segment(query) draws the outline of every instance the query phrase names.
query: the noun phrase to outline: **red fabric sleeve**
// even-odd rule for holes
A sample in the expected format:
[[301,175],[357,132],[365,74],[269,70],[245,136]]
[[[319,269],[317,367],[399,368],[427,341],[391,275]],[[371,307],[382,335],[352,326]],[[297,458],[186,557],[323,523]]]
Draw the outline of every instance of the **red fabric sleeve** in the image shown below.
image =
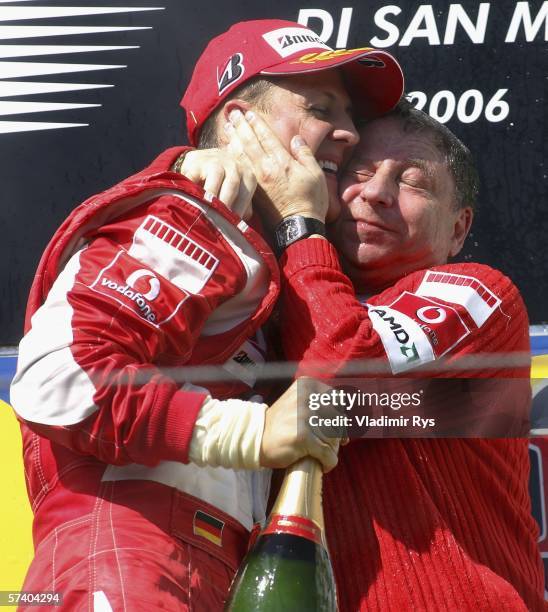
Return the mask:
[[[184,220],[180,216],[194,214],[185,231],[185,240],[192,240],[192,248],[174,251],[175,262],[164,262],[169,251],[165,244],[176,244],[158,223],[138,215],[103,228],[103,234],[71,259],[54,284],[45,302],[32,318],[32,326],[20,346],[19,370],[12,388],[12,404],[31,429],[82,454],[90,454],[109,464],[138,463],[152,466],[163,460],[187,461],[193,427],[205,395],[181,389],[185,380],[177,380],[175,367],[188,361],[206,320],[218,305],[239,291],[244,281],[239,260],[229,252],[206,218],[168,196],[159,199],[146,211],[161,215],[161,211],[177,206],[168,221],[179,215],[178,228]],[[157,252],[164,258],[159,262],[141,244],[138,259],[131,254],[132,236],[145,233],[150,224],[149,241],[152,251],[162,235],[166,238]],[[182,277],[179,266],[189,265],[188,274]],[[180,260],[181,250],[195,257]],[[166,270],[176,278],[169,280],[164,274]],[[162,365],[170,370],[163,373]]]
[[[470,284],[470,293],[477,303],[463,305],[446,298],[442,292],[433,291],[434,296],[416,295],[418,289],[427,278],[428,271],[422,270],[409,275],[379,294],[366,300],[369,308],[358,300],[351,282],[341,269],[336,251],[332,244],[323,239],[307,239],[293,244],[286,251],[281,260],[283,291],[283,342],[286,358],[300,363],[300,373],[319,373],[313,367],[314,363],[322,364],[322,373],[327,376],[335,373],[347,362],[360,359],[376,359],[377,372],[391,373],[387,357],[390,352],[386,345],[391,341],[389,327],[393,327],[392,333],[398,332],[397,325],[402,324],[412,341],[395,348],[406,351],[416,337],[433,353],[415,365],[421,365],[442,356],[461,356],[469,354],[522,352],[526,355],[529,350],[528,318],[521,296],[511,281],[499,272],[486,266],[475,264],[450,264],[433,268],[432,272],[446,273],[451,281],[461,282],[460,277]],[[432,331],[415,316],[415,321],[399,316],[414,305],[413,299],[424,308],[441,307],[447,315],[443,325]],[[510,368],[514,374],[528,376],[527,357],[520,366]],[[384,318],[386,333],[379,335],[379,318]],[[396,320],[389,319],[392,309],[398,309]],[[436,318],[436,310],[427,311],[428,319]],[[378,323],[376,328],[371,316],[375,316]],[[480,306],[485,312],[475,313]],[[417,330],[416,324],[424,326]]]

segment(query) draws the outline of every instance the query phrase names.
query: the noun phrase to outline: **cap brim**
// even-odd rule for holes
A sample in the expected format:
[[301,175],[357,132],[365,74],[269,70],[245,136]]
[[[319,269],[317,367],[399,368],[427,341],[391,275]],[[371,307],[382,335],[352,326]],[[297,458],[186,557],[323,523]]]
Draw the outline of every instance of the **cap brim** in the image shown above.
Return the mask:
[[371,118],[382,115],[394,108],[404,92],[404,79],[402,70],[395,58],[386,52],[375,49],[359,49],[328,51],[321,49],[316,52],[311,52],[284,61],[261,71],[262,75],[287,76],[316,72],[339,67],[343,70],[347,87],[359,116],[366,118]]

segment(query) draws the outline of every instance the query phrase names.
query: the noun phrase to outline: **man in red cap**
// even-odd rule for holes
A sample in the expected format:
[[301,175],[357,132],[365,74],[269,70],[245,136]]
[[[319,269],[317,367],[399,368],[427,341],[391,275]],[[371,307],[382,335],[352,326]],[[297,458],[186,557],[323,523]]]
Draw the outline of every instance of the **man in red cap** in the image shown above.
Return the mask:
[[[308,454],[318,459],[327,471],[335,465],[338,442],[309,433],[298,437],[295,385],[268,408],[254,386],[266,349],[260,327],[270,315],[279,292],[279,274],[274,254],[259,233],[210,193],[171,170],[181,167],[183,148],[168,149],[145,170],[85,202],[68,217],[45,250],[31,291],[11,399],[22,425],[28,491],[35,515],[34,528],[35,556],[24,585],[26,591],[58,591],[67,610],[220,610],[233,574],[241,560],[253,522],[264,516],[269,477],[268,467],[283,467]],[[183,101],[191,144],[205,145],[214,136],[223,140],[222,126],[230,112],[262,108],[281,141],[287,145],[297,133],[304,134],[328,178],[332,206],[338,205],[334,175],[358,139],[352,120],[349,91],[362,114],[373,116],[393,108],[403,91],[402,70],[388,53],[367,49],[331,51],[311,30],[292,22],[268,20],[240,23],[212,41],[201,57]],[[199,386],[177,378],[177,366],[223,365],[227,378]]]

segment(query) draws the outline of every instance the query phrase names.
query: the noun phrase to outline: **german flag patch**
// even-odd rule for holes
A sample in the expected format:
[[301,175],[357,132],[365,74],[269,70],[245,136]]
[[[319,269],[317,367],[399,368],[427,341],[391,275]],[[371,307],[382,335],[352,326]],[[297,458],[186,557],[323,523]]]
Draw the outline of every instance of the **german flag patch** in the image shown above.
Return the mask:
[[193,521],[193,533],[204,538],[218,546],[222,546],[222,534],[225,523],[222,521],[202,511],[197,510],[195,513]]

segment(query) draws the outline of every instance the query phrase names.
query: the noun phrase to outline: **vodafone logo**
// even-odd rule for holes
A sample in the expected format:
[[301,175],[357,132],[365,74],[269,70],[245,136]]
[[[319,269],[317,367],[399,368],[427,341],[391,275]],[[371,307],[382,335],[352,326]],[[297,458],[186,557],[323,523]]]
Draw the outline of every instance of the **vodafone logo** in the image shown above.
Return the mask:
[[426,307],[419,308],[416,312],[416,316],[422,321],[426,323],[441,323],[445,321],[447,317],[447,314],[445,310],[439,307],[435,306],[424,306]]
[[147,279],[149,289],[147,293],[141,293],[144,299],[152,301],[157,298],[160,292],[160,282],[152,271],[145,269],[138,269],[129,275],[126,280],[127,285],[128,285],[134,289],[138,289],[135,284],[141,279]]
[[128,299],[135,304],[141,316],[151,323],[157,324],[157,315],[152,309],[150,303],[158,297],[160,293],[160,281],[151,270],[141,268],[134,271],[123,281],[118,281],[113,278],[103,277],[101,280],[100,286],[115,292]]
[[115,301],[123,307],[129,309],[149,323],[157,327],[165,324],[172,319],[189,295],[185,290],[171,287],[165,280],[161,272],[156,273],[152,268],[139,267],[147,264],[131,257],[122,247],[108,265],[100,271],[97,277],[89,287]]
[[[470,331],[456,309],[449,305],[441,304],[426,297],[405,291],[389,306],[393,310],[398,311],[416,323],[426,338],[436,359],[452,349],[468,335]],[[410,324],[405,327],[411,329]]]

